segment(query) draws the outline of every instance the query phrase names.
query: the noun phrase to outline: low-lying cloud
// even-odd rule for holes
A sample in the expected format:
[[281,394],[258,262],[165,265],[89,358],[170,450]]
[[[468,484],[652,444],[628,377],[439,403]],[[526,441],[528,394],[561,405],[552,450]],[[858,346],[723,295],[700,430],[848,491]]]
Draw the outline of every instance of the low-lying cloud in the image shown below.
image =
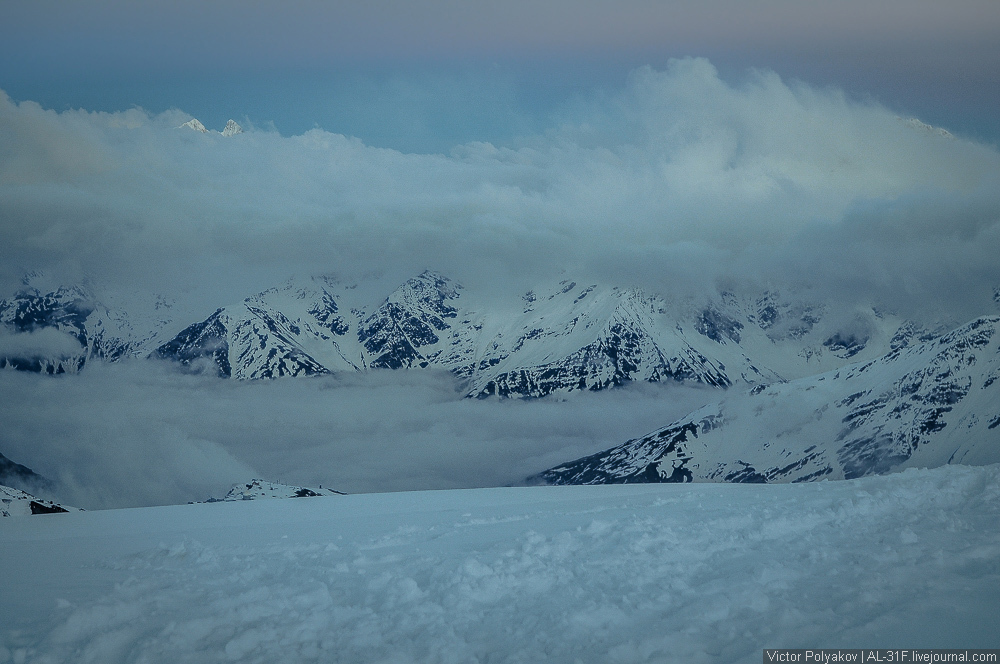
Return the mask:
[[137,361],[111,365],[91,364],[80,375],[56,377],[0,370],[0,395],[5,411],[0,447],[4,455],[59,483],[56,496],[69,504],[97,508],[179,503],[222,496],[232,484],[257,477],[294,484],[332,487],[349,493],[512,485],[559,462],[593,453],[649,431],[684,414],[717,394],[710,389],[675,385],[637,385],[624,389],[529,401],[465,400],[453,375],[437,372],[377,372],[308,379],[245,382],[179,374],[167,363]]
[[0,326],[0,358],[32,359],[37,358],[66,358],[83,355],[85,350],[79,341],[71,335],[54,328],[44,328],[22,333],[11,333]]

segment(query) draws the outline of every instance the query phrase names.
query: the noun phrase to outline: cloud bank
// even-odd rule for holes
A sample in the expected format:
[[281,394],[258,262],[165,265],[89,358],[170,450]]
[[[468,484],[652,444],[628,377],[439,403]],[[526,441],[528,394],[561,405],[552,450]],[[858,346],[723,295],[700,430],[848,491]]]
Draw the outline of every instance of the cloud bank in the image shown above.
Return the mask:
[[92,509],[178,503],[222,496],[232,484],[257,477],[294,484],[330,487],[350,492],[461,488],[514,484],[561,461],[600,451],[628,436],[637,436],[684,414],[715,394],[704,388],[669,385],[639,385],[608,393],[575,394],[563,399],[485,401],[462,399],[455,379],[448,373],[383,371],[370,374],[248,383],[177,374],[170,367],[141,361],[107,366],[96,364],[69,380],[16,372],[0,372],[0,394],[5,412],[0,444],[3,454],[58,482],[57,497],[66,503]]
[[836,90],[786,82],[770,71],[755,72],[739,86],[723,81],[708,60],[674,60],[666,70],[636,69],[622,89],[582,104],[549,131],[506,147],[476,142],[457,146],[448,154],[408,154],[369,147],[356,139],[318,129],[291,138],[260,129],[229,138],[175,128],[190,117],[178,110],[152,116],[138,109],[117,113],[61,112],[0,98],[0,217],[0,276],[11,285],[24,270],[41,268],[108,284],[128,283],[163,292],[210,292],[215,307],[295,273],[334,272],[353,279],[376,273],[400,280],[429,267],[466,282],[516,290],[560,273],[664,290],[716,288],[721,282],[821,288],[825,293],[915,305],[913,309],[960,308],[959,317],[979,314],[1000,275],[997,269],[1000,155],[992,148],[910,127],[885,108],[852,100]]
[[0,357],[30,358],[67,358],[82,355],[85,351],[79,341],[71,335],[53,328],[44,328],[24,333],[11,333],[0,327]]

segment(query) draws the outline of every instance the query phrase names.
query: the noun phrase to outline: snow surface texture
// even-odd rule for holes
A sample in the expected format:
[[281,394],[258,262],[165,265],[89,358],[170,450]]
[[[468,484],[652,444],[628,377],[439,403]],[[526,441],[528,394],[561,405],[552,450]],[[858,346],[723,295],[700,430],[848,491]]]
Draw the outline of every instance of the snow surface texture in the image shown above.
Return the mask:
[[951,466],[855,480],[792,485],[661,485],[517,488],[345,496],[311,500],[268,500],[80,513],[6,520],[0,536],[4,573],[0,595],[0,661],[132,663],[217,662],[759,662],[763,647],[1000,647],[1000,467]]
[[996,463],[1000,442],[1000,317],[983,317],[937,339],[897,349],[877,360],[849,365],[838,370],[785,383],[759,387],[716,404],[709,405],[657,431],[609,450],[540,473],[540,479],[553,484],[710,481],[745,482],[802,482],[821,478],[841,479],[888,472],[897,467],[934,467],[950,463],[983,464]]

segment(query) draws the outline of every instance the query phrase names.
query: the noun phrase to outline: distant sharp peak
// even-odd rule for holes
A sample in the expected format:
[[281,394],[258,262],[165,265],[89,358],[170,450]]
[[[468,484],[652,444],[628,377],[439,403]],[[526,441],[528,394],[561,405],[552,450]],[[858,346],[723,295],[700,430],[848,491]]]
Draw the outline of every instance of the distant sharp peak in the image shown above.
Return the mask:
[[907,119],[897,116],[896,120],[900,122],[905,126],[920,131],[935,134],[946,138],[955,139],[954,135],[945,129],[933,126],[925,123],[916,118],[911,117]]
[[38,270],[33,270],[24,274],[21,278],[21,284],[27,287],[31,287],[40,280],[45,279],[45,275],[44,271]]
[[193,118],[190,120],[180,125],[178,128],[186,128],[203,133],[208,133],[207,129],[197,118]]
[[425,269],[418,275],[407,281],[407,283],[414,282],[420,282],[433,284],[437,286],[447,286],[453,288],[461,289],[462,286],[450,278],[437,271],[430,269]]
[[224,136],[232,136],[238,134],[243,133],[242,127],[232,119],[229,119],[226,124],[221,134]]
[[[243,133],[243,128],[236,122],[232,119],[229,119],[226,124],[223,130],[220,132],[222,136],[232,136],[238,134]],[[193,130],[202,133],[212,133],[205,127],[203,123],[196,118],[190,120],[180,125],[178,128],[182,129],[184,128]]]

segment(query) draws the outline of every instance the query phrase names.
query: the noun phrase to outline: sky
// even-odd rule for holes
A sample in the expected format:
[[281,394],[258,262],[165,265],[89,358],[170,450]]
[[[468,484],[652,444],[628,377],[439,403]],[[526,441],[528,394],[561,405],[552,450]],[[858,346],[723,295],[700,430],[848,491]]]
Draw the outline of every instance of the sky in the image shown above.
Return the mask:
[[[991,1],[788,2],[510,2],[487,5],[452,2],[4,2],[0,19],[0,298],[12,293],[27,272],[42,271],[52,283],[88,284],[109,303],[129,302],[134,293],[164,295],[194,322],[294,275],[330,274],[369,286],[379,297],[428,268],[500,301],[564,278],[642,288],[673,297],[705,298],[722,290],[785,290],[837,307],[875,306],[927,324],[960,324],[998,310],[993,294],[1000,286],[1000,5]],[[332,474],[345,489],[366,491],[498,484],[661,427],[685,412],[657,411],[658,396],[524,405],[510,425],[502,412],[460,402],[442,377],[331,384],[326,391],[287,385],[225,387],[129,367],[49,382],[33,377],[0,376],[4,425],[0,454],[60,478],[83,506],[118,506],[203,498],[212,482],[238,481],[249,471],[302,483],[323,482],[316,468],[351,468],[355,475]],[[265,414],[242,452],[243,424],[256,405]],[[231,117],[247,130],[230,138],[217,133]],[[177,128],[194,116],[213,133]],[[394,408],[399,414],[390,427],[378,424]]]
[[620,89],[628,72],[645,64],[662,69],[671,57],[708,57],[732,83],[744,78],[751,67],[772,69],[784,77],[842,89],[855,98],[872,100],[978,140],[1000,141],[1000,47],[1000,10],[992,0],[959,0],[945,4],[930,0],[843,1],[828,3],[770,0],[748,3],[737,0],[514,1],[472,4],[448,0],[350,2],[221,0],[138,3],[110,0],[74,2],[10,0],[0,10],[0,87],[16,100],[34,100],[51,109],[124,110],[136,105],[155,113],[179,107],[218,130],[230,116],[293,135],[315,127],[360,138],[369,145],[421,152],[445,152],[456,144],[478,139],[506,145],[520,136],[540,132],[601,91]]

